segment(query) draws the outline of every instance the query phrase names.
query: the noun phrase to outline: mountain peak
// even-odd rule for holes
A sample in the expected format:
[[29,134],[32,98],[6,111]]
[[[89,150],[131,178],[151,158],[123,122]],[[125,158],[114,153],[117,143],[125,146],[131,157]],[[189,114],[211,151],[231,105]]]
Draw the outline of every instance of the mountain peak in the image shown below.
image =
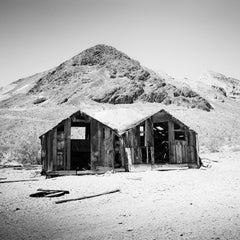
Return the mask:
[[103,65],[109,62],[110,61],[116,60],[125,61],[134,61],[128,56],[124,53],[111,46],[106,45],[102,44],[97,44],[99,45],[94,46],[83,51],[74,57],[73,56],[72,62],[73,60],[73,66],[82,65],[87,65],[91,66],[96,65]]
[[[171,84],[166,82],[166,78],[169,79],[169,76],[162,76],[157,74],[151,70],[141,66],[139,62],[131,58],[124,53],[111,46],[100,44],[87,49],[56,67],[33,79],[29,78],[24,79],[18,82],[18,86],[14,88],[16,95],[19,90],[27,90],[27,94],[22,97],[28,102],[32,101],[33,104],[39,104],[43,105],[54,104],[63,104],[67,102],[76,105],[83,99],[87,99],[102,103],[110,103],[115,104],[132,103],[137,101],[146,102],[154,102],[163,103],[167,105],[171,104],[180,105],[193,108],[200,108],[208,111],[213,108],[209,103],[198,94],[185,86],[181,86],[177,87]],[[19,104],[19,99],[12,98],[8,102],[4,101],[4,107],[14,103]]]

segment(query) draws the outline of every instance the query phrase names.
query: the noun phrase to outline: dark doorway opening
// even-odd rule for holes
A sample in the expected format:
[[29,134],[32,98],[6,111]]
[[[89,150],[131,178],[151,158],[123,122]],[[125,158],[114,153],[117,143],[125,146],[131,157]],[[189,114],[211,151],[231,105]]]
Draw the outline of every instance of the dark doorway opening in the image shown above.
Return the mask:
[[90,170],[91,157],[90,136],[90,123],[80,122],[74,122],[76,123],[72,123],[71,132],[71,170]]
[[154,149],[155,163],[163,164],[164,163],[169,163],[169,151],[168,132],[168,122],[163,122],[159,123],[154,123]]

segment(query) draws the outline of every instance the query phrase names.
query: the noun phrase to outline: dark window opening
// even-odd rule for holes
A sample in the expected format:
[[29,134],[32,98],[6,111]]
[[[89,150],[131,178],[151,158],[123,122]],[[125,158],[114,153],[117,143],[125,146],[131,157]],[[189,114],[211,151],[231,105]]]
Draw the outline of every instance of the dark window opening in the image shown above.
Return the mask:
[[183,128],[180,127],[182,126],[178,125],[180,124],[174,123],[174,132],[175,140],[180,140],[185,141],[186,139],[185,132]]
[[174,124],[174,130],[180,130],[181,128],[179,124],[175,123]]
[[180,131],[175,131],[175,140],[184,140],[185,141],[186,140],[185,133],[186,132]]

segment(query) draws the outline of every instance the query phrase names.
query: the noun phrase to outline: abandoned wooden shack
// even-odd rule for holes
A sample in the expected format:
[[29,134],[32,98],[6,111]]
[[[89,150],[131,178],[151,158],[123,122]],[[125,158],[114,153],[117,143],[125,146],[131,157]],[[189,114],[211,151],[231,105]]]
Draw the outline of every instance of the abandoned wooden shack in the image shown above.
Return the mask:
[[[168,164],[184,164],[193,167],[199,167],[198,144],[197,133],[193,130],[164,110],[161,110],[156,113],[141,119],[130,124],[122,129],[113,128],[109,122],[105,123],[81,111],[76,112],[66,119],[65,119],[47,132],[40,136],[41,142],[41,157],[43,169],[46,173],[57,173],[67,174],[72,172],[88,170],[95,171],[105,171],[113,169],[117,171],[131,171],[142,165],[149,166],[153,169]],[[107,115],[106,111],[106,119],[108,119]],[[117,113],[115,117],[118,118]]]

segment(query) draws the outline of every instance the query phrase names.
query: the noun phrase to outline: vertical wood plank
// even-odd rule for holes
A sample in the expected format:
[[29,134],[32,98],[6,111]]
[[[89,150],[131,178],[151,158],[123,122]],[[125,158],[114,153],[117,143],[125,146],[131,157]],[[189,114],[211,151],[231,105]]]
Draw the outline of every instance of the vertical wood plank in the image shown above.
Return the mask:
[[154,150],[154,147],[150,147],[151,155],[151,164],[155,164]]
[[41,138],[41,158],[42,170],[45,171],[47,170],[46,163],[46,157],[47,159],[46,152],[46,135],[43,135]]
[[190,149],[191,159],[191,163],[197,163],[196,150],[196,141],[195,132],[190,130],[190,140],[189,138],[190,142]]
[[169,151],[169,159],[170,163],[176,163],[176,156],[175,145],[174,140],[175,142],[174,131],[174,123],[172,121],[168,121],[168,135]]
[[134,159],[134,163],[142,163],[142,156],[140,146],[140,129],[138,125],[137,127],[133,128],[132,129],[132,141],[134,158],[132,159]]
[[46,150],[45,165],[45,170],[48,171],[48,156],[49,158],[48,154],[49,156],[48,143],[48,133],[46,133],[45,136],[45,144]]
[[146,147],[146,159],[147,157],[146,162],[148,165],[149,161],[149,147]]
[[53,170],[57,170],[57,160],[56,162],[57,158],[57,129],[56,127],[52,130],[53,132],[53,140],[52,144],[53,142],[52,146],[53,156],[52,155],[53,166]]
[[53,164],[52,159],[52,131],[49,131],[48,136],[48,171],[52,171],[52,162]]
[[150,118],[146,120],[145,123],[145,146],[148,147],[149,147],[153,146],[154,138],[153,127],[153,123],[152,118]]
[[126,166],[126,170],[129,171],[131,171],[132,161],[131,148],[127,147],[125,149],[127,162]]
[[69,118],[65,120],[64,128],[65,142],[65,149],[64,154],[65,160],[64,158],[65,166],[65,170],[70,170],[71,166],[71,119]]
[[92,170],[96,170],[96,169],[98,162],[99,155],[98,150],[98,125],[96,120],[92,119],[91,120],[90,134],[91,136],[91,168]]
[[101,148],[102,144],[101,146],[102,138],[102,127],[100,123],[98,121],[97,123],[97,127],[98,131],[97,129],[98,143],[98,148],[97,146],[98,150],[98,157],[99,155],[98,160],[98,166],[102,166],[104,165],[103,161],[105,160],[103,159],[102,158],[102,150]]
[[175,163],[179,163],[180,155],[180,150],[179,141],[175,141],[175,154],[176,152],[175,157]]
[[199,134],[195,133],[196,143],[196,162],[198,167],[201,167],[199,156],[199,146],[198,135]]
[[104,163],[105,161],[105,166],[110,166],[109,162],[109,158],[108,154],[109,150],[109,147],[111,143],[109,142],[111,141],[110,136],[110,130],[109,128],[105,128],[105,133],[104,148],[104,153],[105,159]]

